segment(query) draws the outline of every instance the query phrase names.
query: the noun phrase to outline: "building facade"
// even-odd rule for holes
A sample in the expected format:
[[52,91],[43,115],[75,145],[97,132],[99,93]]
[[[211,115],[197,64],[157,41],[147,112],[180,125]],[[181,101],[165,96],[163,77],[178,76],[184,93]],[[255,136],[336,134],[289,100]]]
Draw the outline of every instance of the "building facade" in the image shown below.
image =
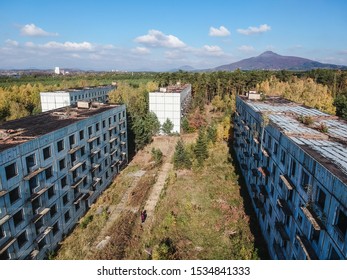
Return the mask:
[[127,130],[125,105],[100,105],[94,108],[80,109],[81,108],[60,109],[13,121],[7,122],[0,127],[0,259],[44,259],[49,252],[53,251],[66,234],[68,234],[80,218],[126,164],[128,156],[127,145]]
[[174,124],[173,132],[180,133],[181,123],[181,118],[185,113],[191,99],[191,85],[187,84],[182,86],[179,85],[162,88],[157,92],[149,92],[149,110],[156,114],[161,125],[168,119]]
[[85,101],[105,102],[108,100],[108,96],[109,92],[115,89],[116,87],[112,85],[108,85],[106,86],[102,86],[90,87],[71,89],[64,91],[42,92],[40,94],[41,108],[43,113],[44,112],[72,105],[76,105],[78,101],[84,100]]
[[276,97],[268,98],[264,101],[254,100],[238,96],[237,101],[237,110],[235,114],[234,143],[234,149],[264,237],[267,243],[269,252],[273,259],[347,259],[347,123],[335,117],[307,107]]

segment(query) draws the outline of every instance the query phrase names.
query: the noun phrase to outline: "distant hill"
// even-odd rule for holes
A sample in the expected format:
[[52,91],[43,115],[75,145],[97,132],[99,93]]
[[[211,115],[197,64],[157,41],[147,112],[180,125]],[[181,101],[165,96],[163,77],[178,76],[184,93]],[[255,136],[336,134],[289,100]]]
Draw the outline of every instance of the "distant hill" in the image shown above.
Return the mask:
[[193,67],[188,65],[183,65],[185,66],[180,66],[180,67],[169,70],[169,72],[176,72],[180,70],[185,71],[189,71],[187,72],[192,71],[193,71],[196,69],[194,68]]
[[271,51],[266,51],[258,56],[245,59],[239,61],[234,63],[223,65],[209,70],[212,71],[232,71],[237,69],[244,70],[301,70],[305,71],[319,68],[330,69],[347,69],[347,66],[336,65],[332,64],[326,64],[304,58],[292,56],[283,56],[275,53]]

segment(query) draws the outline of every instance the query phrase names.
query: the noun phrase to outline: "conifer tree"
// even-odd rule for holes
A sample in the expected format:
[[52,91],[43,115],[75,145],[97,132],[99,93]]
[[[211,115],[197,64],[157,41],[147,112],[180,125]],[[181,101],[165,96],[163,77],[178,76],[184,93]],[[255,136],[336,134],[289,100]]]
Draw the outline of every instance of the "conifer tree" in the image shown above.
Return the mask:
[[191,166],[191,161],[187,152],[185,148],[182,140],[181,139],[177,142],[174,155],[174,167],[177,169],[189,169]]
[[174,127],[174,125],[170,119],[168,117],[165,122],[164,122],[162,126],[162,130],[165,134],[169,135]]
[[208,158],[208,152],[206,135],[204,130],[200,129],[199,132],[198,138],[194,149],[194,153],[195,155],[199,165],[202,166],[205,159]]

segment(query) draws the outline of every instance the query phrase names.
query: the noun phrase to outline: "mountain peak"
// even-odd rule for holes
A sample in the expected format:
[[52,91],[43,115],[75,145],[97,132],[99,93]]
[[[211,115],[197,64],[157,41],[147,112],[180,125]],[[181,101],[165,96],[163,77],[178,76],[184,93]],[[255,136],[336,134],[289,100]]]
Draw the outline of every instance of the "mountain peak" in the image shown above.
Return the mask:
[[267,51],[263,52],[263,53],[258,56],[260,57],[264,57],[275,56],[279,56],[279,55],[271,51]]
[[277,54],[271,51],[266,51],[258,56],[245,59],[230,64],[224,65],[214,68],[215,71],[232,71],[237,69],[246,70],[280,70],[284,69],[289,70],[308,70],[320,68],[329,69],[346,69],[346,66],[342,66],[330,64],[326,64],[304,58],[300,57],[290,56],[285,56]]

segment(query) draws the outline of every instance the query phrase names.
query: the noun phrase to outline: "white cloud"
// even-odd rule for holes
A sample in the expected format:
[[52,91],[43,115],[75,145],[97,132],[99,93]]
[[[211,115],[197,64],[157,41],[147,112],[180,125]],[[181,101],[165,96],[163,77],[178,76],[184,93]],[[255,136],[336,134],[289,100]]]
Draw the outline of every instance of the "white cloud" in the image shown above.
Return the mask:
[[186,44],[176,37],[172,35],[167,35],[157,30],[150,30],[149,29],[148,34],[135,38],[135,42],[143,44],[148,46],[155,47],[176,48],[182,48],[186,46]]
[[243,45],[239,47],[238,50],[240,50],[241,52],[250,53],[248,52],[253,52],[255,50],[253,46]]
[[6,46],[9,47],[18,47],[18,45],[19,45],[17,41],[9,39],[8,38],[5,42]]
[[223,50],[218,46],[214,45],[210,46],[208,45],[204,45],[202,49],[208,54],[212,55],[219,56],[224,54]]
[[218,27],[220,28],[210,27],[209,34],[209,36],[223,37],[228,36],[230,35],[230,31],[225,27],[223,26]]
[[137,47],[133,49],[132,48],[131,52],[137,54],[143,55],[144,54],[149,54],[150,52],[150,51],[148,48],[144,47]]
[[51,41],[41,46],[45,47],[43,48],[52,49],[60,49],[69,51],[73,51],[92,50],[93,48],[92,44],[88,42],[77,43],[75,42],[69,42],[61,43],[53,41]]
[[256,34],[259,33],[263,33],[272,29],[271,28],[269,25],[265,24],[264,24],[257,27],[251,27],[253,26],[246,28],[248,29],[237,29],[237,32],[246,35]]
[[58,33],[54,33],[48,32],[39,27],[38,27],[34,24],[25,24],[21,29],[21,35],[24,36],[40,37],[49,36],[58,36]]

